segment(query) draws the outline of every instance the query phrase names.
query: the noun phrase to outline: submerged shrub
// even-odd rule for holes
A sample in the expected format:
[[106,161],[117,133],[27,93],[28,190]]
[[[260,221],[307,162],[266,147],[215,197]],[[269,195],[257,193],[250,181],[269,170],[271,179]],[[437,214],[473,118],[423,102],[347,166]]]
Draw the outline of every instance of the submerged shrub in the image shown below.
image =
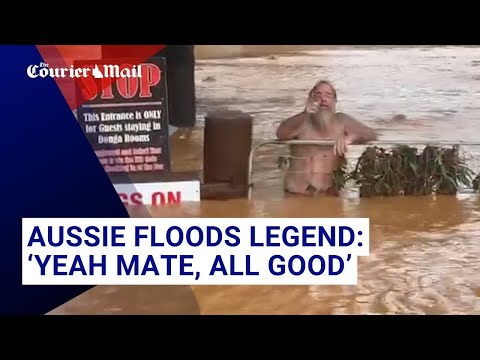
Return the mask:
[[347,175],[345,180],[352,179],[359,187],[360,197],[387,196],[412,196],[436,194],[449,195],[455,195],[463,184],[468,187],[472,186],[472,179],[473,173],[465,164],[459,153],[458,147],[449,148],[428,146],[419,154],[418,149],[404,145],[400,145],[388,150],[377,146],[367,147],[358,160],[355,169]]

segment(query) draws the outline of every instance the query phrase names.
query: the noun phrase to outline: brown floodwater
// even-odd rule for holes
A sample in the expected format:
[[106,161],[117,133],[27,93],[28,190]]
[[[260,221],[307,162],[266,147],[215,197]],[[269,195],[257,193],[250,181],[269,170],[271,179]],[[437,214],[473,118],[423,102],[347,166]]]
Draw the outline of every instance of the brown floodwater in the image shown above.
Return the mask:
[[[277,165],[278,156],[288,153],[284,145],[261,147],[254,163],[254,188],[252,200],[206,201],[159,208],[149,208],[150,217],[369,217],[371,223],[370,256],[358,258],[358,286],[122,286],[98,286],[54,310],[49,314],[480,314],[480,197],[466,192],[456,196],[359,199],[353,187],[340,198],[284,197],[281,186],[282,174]],[[202,169],[202,125],[206,112],[222,107],[245,111],[254,116],[254,142],[273,139],[278,122],[303,108],[307,92],[316,80],[327,77],[338,87],[340,110],[350,113],[379,130],[383,140],[436,140],[478,141],[480,130],[480,75],[480,48],[474,47],[348,47],[253,58],[199,60],[196,69],[199,127],[190,134],[179,132],[172,136],[173,167],[177,170]],[[478,173],[480,169],[480,146],[462,147],[471,168]],[[359,146],[351,149],[349,156],[353,162],[363,149]],[[131,216],[146,216],[131,208]]]

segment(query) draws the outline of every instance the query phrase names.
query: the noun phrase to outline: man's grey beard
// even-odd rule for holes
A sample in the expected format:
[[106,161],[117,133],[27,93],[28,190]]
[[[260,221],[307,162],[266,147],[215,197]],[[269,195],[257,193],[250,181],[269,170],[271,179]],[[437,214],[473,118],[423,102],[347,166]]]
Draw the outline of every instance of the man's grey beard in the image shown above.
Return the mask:
[[326,130],[329,125],[330,125],[333,118],[334,113],[331,110],[327,109],[320,109],[319,111],[314,114],[312,114],[311,118],[313,125],[321,129],[322,130]]

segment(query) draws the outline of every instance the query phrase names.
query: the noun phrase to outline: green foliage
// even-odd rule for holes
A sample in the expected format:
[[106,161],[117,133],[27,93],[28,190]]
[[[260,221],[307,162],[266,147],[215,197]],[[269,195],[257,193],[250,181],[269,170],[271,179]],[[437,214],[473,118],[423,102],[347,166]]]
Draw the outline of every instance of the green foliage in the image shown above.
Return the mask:
[[418,149],[408,146],[396,146],[389,151],[379,147],[367,147],[359,159],[354,170],[346,176],[344,182],[352,179],[359,187],[360,197],[389,196],[414,196],[435,194],[450,195],[455,195],[461,185],[471,187],[473,172],[468,168],[460,157],[457,147],[447,148],[428,146],[419,154]]

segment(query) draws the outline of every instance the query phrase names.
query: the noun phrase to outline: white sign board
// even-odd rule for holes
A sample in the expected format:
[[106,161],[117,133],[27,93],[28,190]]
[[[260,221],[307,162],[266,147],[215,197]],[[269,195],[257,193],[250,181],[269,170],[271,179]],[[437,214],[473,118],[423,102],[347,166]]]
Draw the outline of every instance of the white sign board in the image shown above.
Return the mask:
[[190,180],[188,181],[158,182],[154,183],[119,184],[113,184],[116,190],[125,205],[131,206],[134,205],[144,205],[161,206],[173,204],[179,204],[183,202],[200,202],[200,180]]

